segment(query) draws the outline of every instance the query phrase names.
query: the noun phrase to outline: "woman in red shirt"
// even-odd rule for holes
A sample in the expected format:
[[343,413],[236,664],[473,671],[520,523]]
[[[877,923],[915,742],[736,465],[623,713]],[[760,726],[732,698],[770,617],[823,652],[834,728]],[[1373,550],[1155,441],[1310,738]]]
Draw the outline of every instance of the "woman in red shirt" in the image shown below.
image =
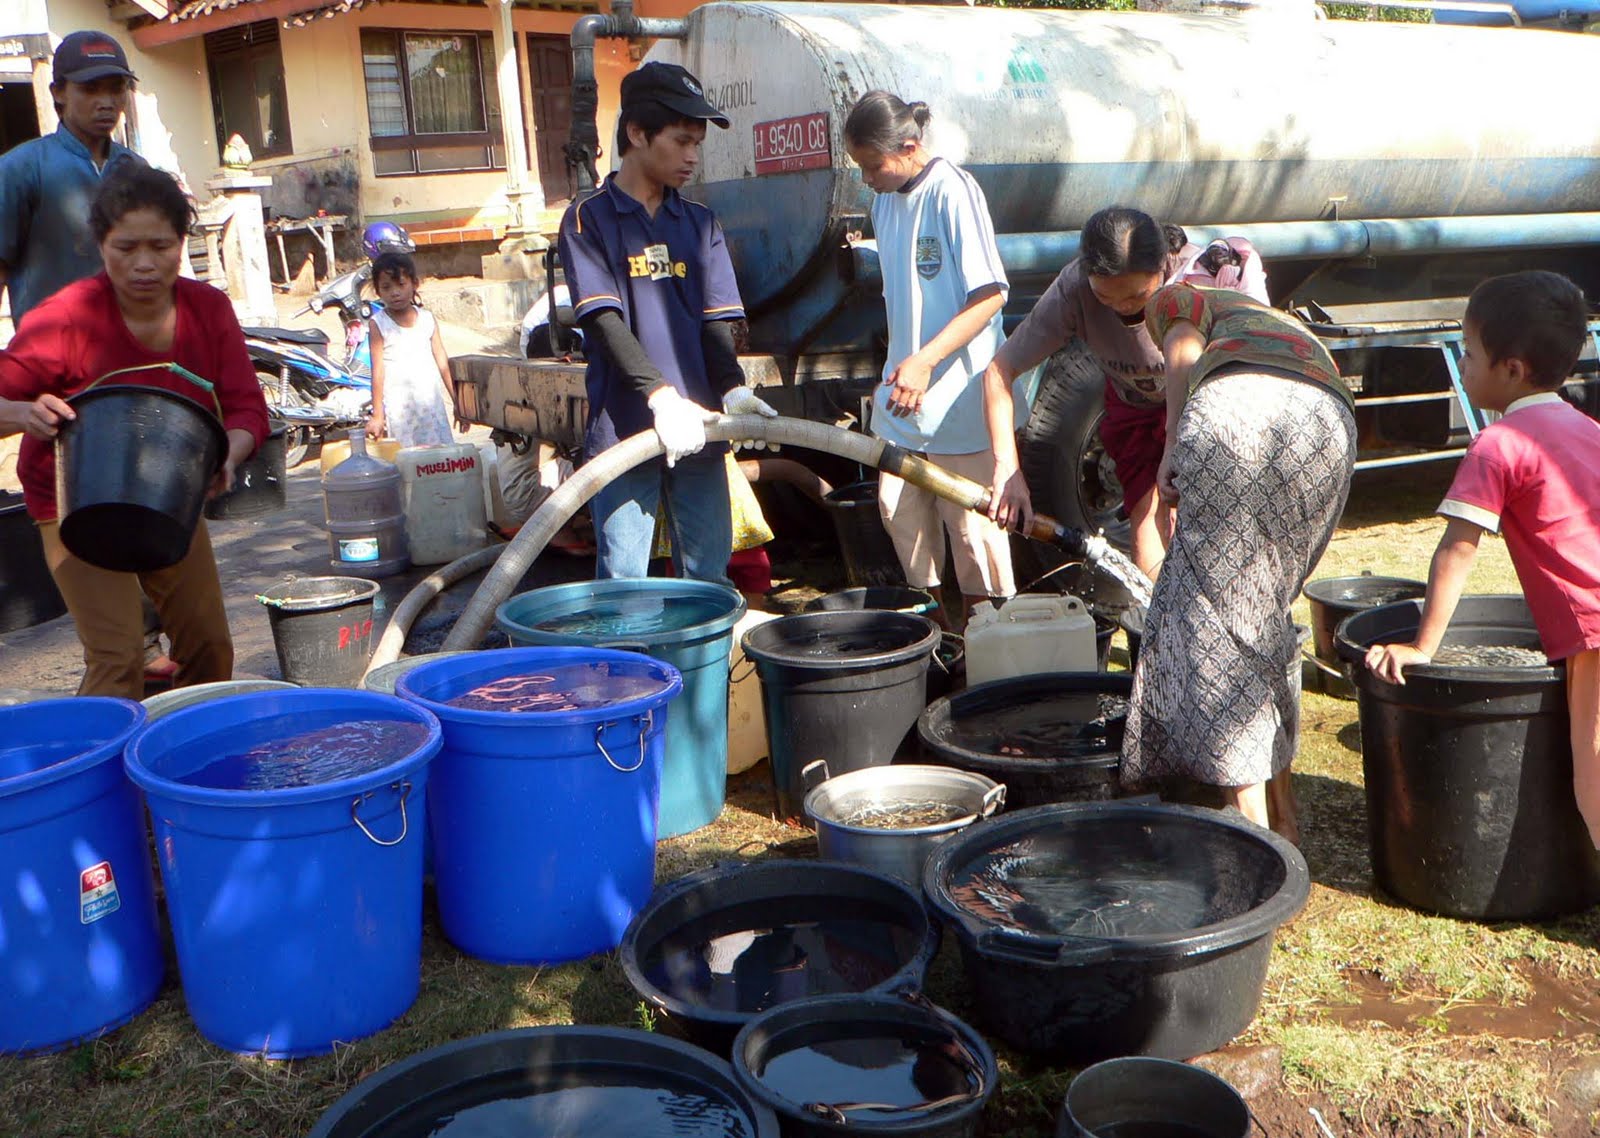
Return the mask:
[[[110,371],[172,361],[214,383],[228,439],[226,458],[210,492],[231,488],[235,470],[266,437],[267,413],[239,325],[227,296],[211,286],[178,277],[183,249],[193,217],[193,206],[170,174],[143,166],[122,171],[104,181],[91,208],[90,222],[106,271],[68,286],[28,312],[9,346],[0,352],[0,436],[24,432],[17,465],[29,514],[38,526],[50,570],[76,624],[87,669],[78,693],[139,698],[143,695],[144,638],[141,597],[147,594],[156,605],[179,667],[179,685],[231,679],[233,655],[217,571],[204,521],[199,524],[186,557],[168,569],[136,574],[100,569],[75,557],[62,546],[57,527],[53,442],[63,423],[76,417],[67,399]],[[195,391],[184,380],[147,382],[192,399]]]

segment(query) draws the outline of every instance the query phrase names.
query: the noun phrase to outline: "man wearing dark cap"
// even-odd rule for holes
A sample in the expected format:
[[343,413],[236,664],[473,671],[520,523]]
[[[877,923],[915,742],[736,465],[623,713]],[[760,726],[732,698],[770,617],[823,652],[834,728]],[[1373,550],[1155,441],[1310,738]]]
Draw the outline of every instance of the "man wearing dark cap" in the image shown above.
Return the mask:
[[672,63],[648,63],[622,80],[622,112],[617,121],[618,168],[592,196],[570,206],[561,221],[561,259],[588,360],[589,416],[584,438],[584,455],[591,458],[620,439],[653,427],[666,452],[665,461],[638,466],[601,489],[593,499],[597,578],[646,576],[658,510],[664,496],[674,555],[684,576],[728,584],[727,565],[733,542],[725,446],[707,447],[705,425],[717,407],[731,415],[777,415],[743,383],[731,322],[745,316],[721,227],[709,209],[677,192],[695,174],[708,121],[726,129],[729,119],[709,103],[694,76]]
[[118,162],[142,159],[110,138],[121,120],[135,76],[119,43],[99,31],[78,31],[65,37],[55,51],[51,91],[60,122],[55,133],[17,146],[0,157],[0,285],[9,288],[12,319],[17,325],[32,307],[66,285],[101,271],[101,256],[88,228],[88,211],[103,174]]

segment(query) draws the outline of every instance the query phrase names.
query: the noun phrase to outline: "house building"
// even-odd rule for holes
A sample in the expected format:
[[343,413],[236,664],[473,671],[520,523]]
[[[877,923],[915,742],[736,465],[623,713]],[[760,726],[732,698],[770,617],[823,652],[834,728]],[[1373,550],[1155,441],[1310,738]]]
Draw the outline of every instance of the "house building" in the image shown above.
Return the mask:
[[[570,121],[570,32],[578,16],[599,9],[594,0],[450,0],[380,3],[375,0],[4,0],[21,8],[19,27],[0,37],[0,149],[56,127],[48,89],[51,50],[64,34],[83,27],[104,30],[122,42],[139,79],[127,122],[127,142],[153,163],[181,173],[202,200],[228,137],[237,132],[252,148],[252,172],[273,178],[265,203],[274,218],[345,215],[347,243],[366,221],[391,220],[406,226],[423,246],[462,245],[462,271],[475,272],[477,258],[507,235],[552,233],[573,190],[562,151]],[[595,50],[602,130],[615,119],[620,81],[642,52],[636,44],[602,39]],[[640,16],[682,16],[696,0],[638,0]]]

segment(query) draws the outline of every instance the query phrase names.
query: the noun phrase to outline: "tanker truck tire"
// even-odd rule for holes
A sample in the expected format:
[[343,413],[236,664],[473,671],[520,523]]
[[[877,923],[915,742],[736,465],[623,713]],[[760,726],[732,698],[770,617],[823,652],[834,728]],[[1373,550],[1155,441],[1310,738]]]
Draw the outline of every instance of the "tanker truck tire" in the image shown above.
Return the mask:
[[[1127,520],[1118,516],[1123,495],[1111,462],[1099,440],[1099,428],[1104,415],[1104,374],[1082,340],[1075,340],[1047,361],[1031,413],[1018,438],[1020,464],[1035,510],[1051,515],[1064,524],[1091,533],[1103,531],[1109,541],[1124,553],[1129,549],[1130,529]],[[1016,537],[1012,540],[1015,575],[1020,588],[1064,563],[1060,551]],[[1071,572],[1051,576],[1044,584],[1059,589],[1070,585]]]

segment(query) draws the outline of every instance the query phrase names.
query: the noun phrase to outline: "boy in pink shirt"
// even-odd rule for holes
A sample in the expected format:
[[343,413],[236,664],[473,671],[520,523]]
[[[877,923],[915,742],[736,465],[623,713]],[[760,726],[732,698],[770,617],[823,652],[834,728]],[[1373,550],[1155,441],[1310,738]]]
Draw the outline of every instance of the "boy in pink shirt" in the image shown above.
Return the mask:
[[1450,519],[1433,558],[1421,623],[1414,643],[1373,646],[1365,663],[1389,682],[1402,683],[1405,666],[1428,663],[1442,641],[1484,532],[1502,532],[1548,658],[1566,663],[1576,801],[1596,845],[1600,849],[1600,424],[1564,402],[1556,392],[1574,368],[1586,334],[1587,308],[1580,290],[1563,276],[1543,271],[1512,274],[1486,280],[1470,297],[1465,319],[1462,380],[1476,406],[1505,414],[1474,439],[1438,512]]

